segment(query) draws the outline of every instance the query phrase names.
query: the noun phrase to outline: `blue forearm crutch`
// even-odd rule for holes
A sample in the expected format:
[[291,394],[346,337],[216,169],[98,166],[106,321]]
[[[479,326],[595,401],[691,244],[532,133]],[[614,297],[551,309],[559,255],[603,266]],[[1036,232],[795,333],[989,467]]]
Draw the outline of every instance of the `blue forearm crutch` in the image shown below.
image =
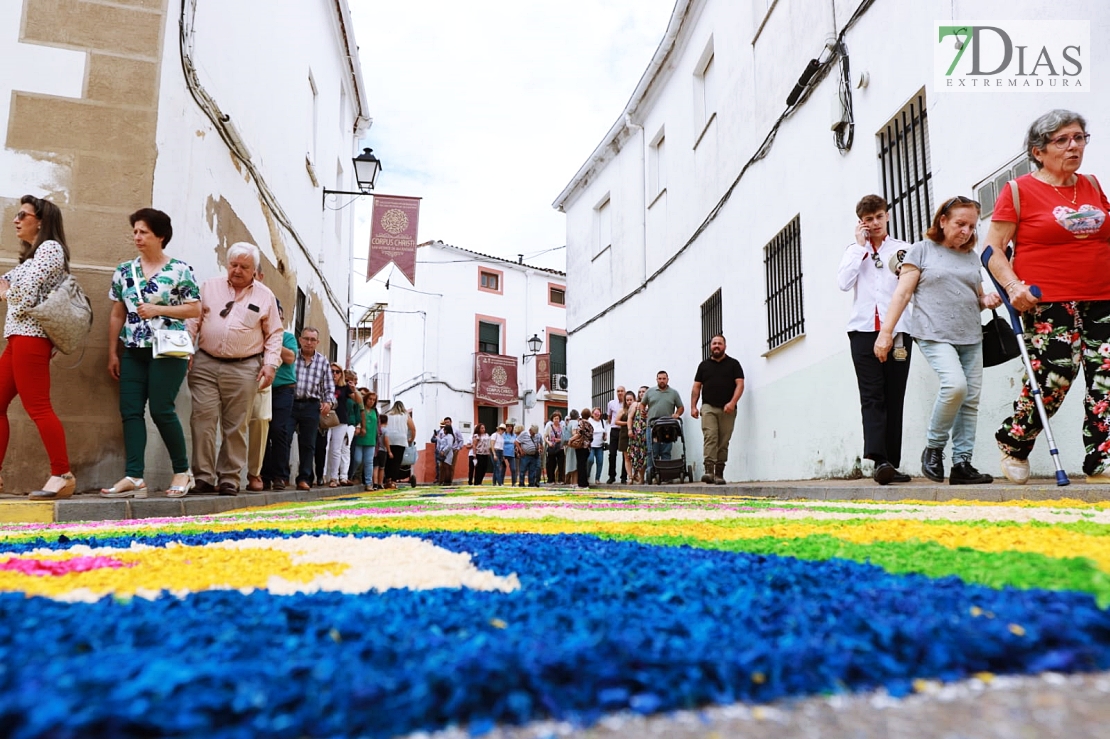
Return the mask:
[[[1050,454],[1056,469],[1056,485],[1061,486],[1069,485],[1070,481],[1061,464],[1059,453],[1050,426],[1049,417],[1043,401],[1042,392],[1034,372],[1023,335],[1024,330],[1019,313],[1012,305],[1005,291],[990,270],[989,261],[994,249],[988,245],[980,256],[982,262],[1008,312],[1014,332],[1018,339],[1019,348],[1028,379],[1028,384],[1043,428],[1043,432],[1049,446]],[[1029,288],[1031,293],[1039,299],[1041,295],[1040,288],[1034,285]],[[1004,253],[1009,260],[1011,251],[1008,247]]]

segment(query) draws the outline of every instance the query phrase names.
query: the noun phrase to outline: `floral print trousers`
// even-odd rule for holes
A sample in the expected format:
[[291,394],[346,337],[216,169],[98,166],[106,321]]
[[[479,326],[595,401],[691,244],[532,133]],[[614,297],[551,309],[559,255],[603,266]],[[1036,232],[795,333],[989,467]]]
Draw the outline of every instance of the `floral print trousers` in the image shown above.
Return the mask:
[[[1081,367],[1086,385],[1083,437],[1085,448],[1083,470],[1086,475],[1097,475],[1107,468],[1110,457],[1110,321],[1110,301],[1041,303],[1023,315],[1025,342],[1034,372],[1042,391],[1044,404],[1049,416],[1053,416],[1063,401]],[[1018,459],[1027,459],[1043,426],[1037,413],[1033,397],[1026,382],[1014,405],[1013,415],[1004,421],[995,436],[1000,449]]]

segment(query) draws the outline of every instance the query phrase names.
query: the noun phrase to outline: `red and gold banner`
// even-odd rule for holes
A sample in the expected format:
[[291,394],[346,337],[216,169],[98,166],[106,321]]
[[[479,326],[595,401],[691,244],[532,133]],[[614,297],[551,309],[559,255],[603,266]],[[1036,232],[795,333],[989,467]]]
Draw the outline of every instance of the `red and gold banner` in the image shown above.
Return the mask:
[[368,263],[367,282],[390,262],[394,262],[411,283],[415,284],[415,271],[420,198],[382,195],[375,195],[374,200]]
[[482,405],[511,406],[518,402],[517,366],[518,358],[514,356],[509,356],[480,353],[476,354],[475,367],[476,386],[475,391],[477,402]]
[[535,386],[535,390],[538,391],[543,387],[550,390],[548,386],[551,382],[550,371],[550,353],[536,355],[535,364],[536,371]]

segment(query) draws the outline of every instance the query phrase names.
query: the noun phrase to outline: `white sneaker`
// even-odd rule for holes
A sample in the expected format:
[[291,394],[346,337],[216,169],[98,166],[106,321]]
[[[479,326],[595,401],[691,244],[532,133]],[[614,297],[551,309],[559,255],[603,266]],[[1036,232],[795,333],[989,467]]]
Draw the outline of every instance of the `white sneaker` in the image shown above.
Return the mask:
[[1004,475],[1011,483],[1022,485],[1026,484],[1030,476],[1030,465],[1028,461],[1015,458],[1002,451],[1000,465]]

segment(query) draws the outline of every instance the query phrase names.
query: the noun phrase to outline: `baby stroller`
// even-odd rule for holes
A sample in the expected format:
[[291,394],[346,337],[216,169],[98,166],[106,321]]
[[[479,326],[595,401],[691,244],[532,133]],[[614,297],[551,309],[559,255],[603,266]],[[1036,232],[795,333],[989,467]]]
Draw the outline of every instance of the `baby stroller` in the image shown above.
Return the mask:
[[[658,484],[675,480],[681,483],[687,481],[693,482],[693,472],[687,463],[683,425],[680,419],[666,417],[650,421],[649,452],[651,458],[652,472],[646,484]],[[675,456],[675,443],[679,446],[678,458],[663,458],[664,445],[670,446],[671,457]]]

